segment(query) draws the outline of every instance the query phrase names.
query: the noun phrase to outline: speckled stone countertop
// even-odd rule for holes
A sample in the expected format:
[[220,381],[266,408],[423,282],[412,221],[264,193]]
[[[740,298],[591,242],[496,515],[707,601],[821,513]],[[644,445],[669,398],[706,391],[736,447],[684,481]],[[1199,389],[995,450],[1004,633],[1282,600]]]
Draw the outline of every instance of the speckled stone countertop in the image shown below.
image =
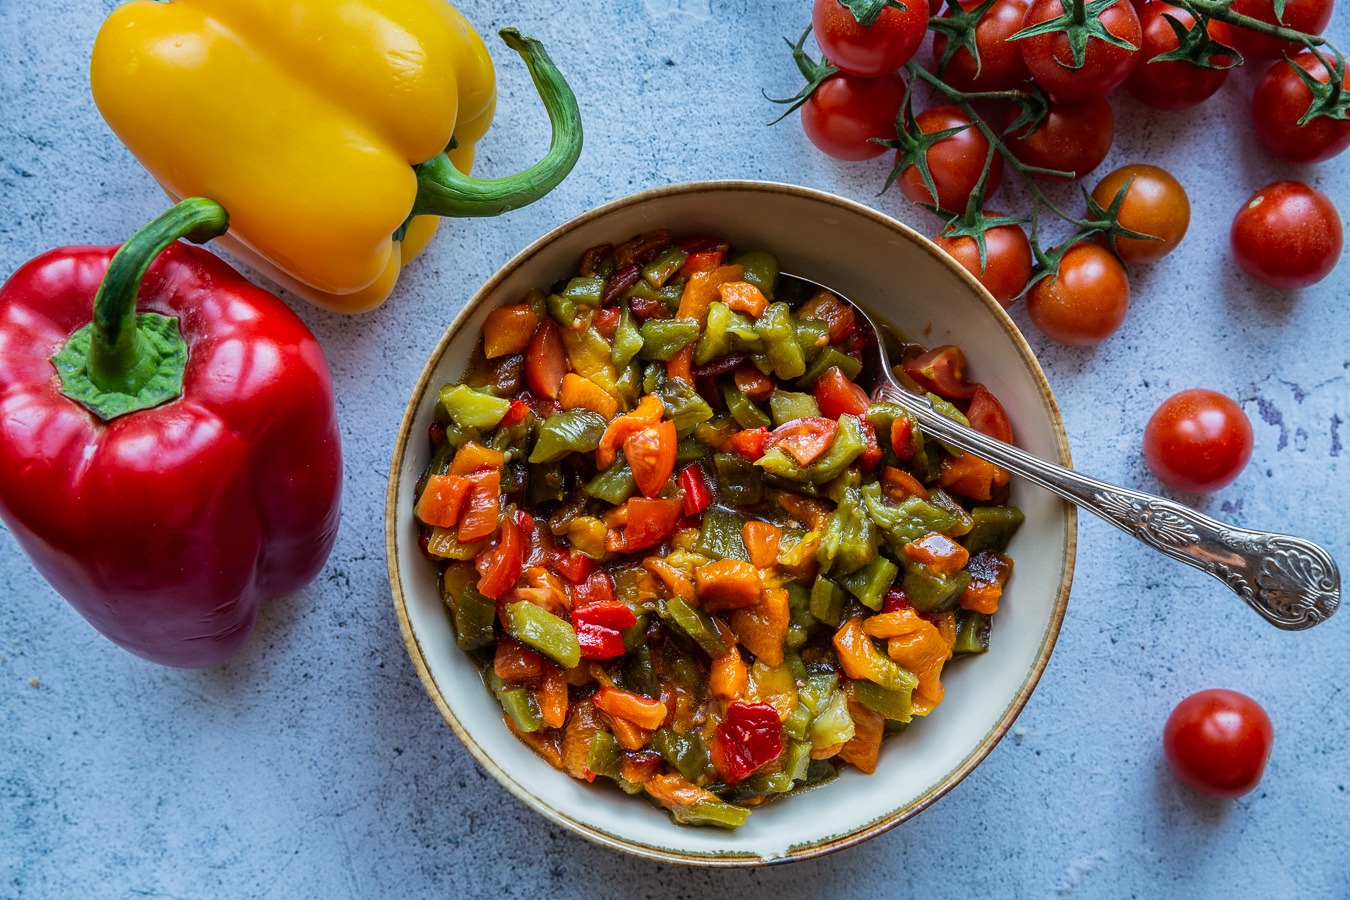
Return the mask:
[[[893,194],[877,197],[887,163],[837,164],[813,150],[793,119],[767,130],[776,112],[759,94],[790,95],[797,77],[781,39],[807,24],[807,0],[660,0],[510,4],[465,0],[458,6],[485,36],[510,23],[544,39],[584,105],[588,146],[573,176],[543,202],[493,221],[450,221],[383,309],[351,319],[296,305],[324,345],[334,373],[346,456],[345,515],[333,557],[309,590],[266,606],[248,648],[229,664],[207,671],[169,671],[138,660],[101,638],[44,583],[5,532],[0,546],[0,897],[302,897],[378,896],[719,897],[1350,897],[1350,701],[1344,689],[1350,613],[1305,634],[1276,632],[1205,575],[1161,559],[1090,516],[1083,516],[1071,607],[1049,668],[1013,730],[971,776],[921,816],[861,846],[812,862],[753,871],[709,872],[652,864],[598,848],[543,821],[484,774],[437,715],[409,663],[391,607],[383,550],[383,503],[393,438],[409,389],[446,323],[489,274],[537,235],[592,206],[652,185],[700,179],[745,178],[794,182],[864,201],[930,234],[936,221]],[[1118,141],[1106,166],[1149,161],[1173,170],[1192,196],[1194,225],[1178,253],[1133,275],[1133,304],[1123,330],[1095,351],[1053,345],[1015,310],[1057,393],[1078,467],[1108,479],[1157,491],[1141,459],[1141,429],[1158,402],[1176,390],[1205,385],[1237,398],[1255,425],[1255,458],[1236,484],[1198,503],[1203,510],[1240,524],[1315,535],[1348,563],[1346,421],[1350,419],[1350,265],[1297,295],[1263,289],[1234,268],[1226,246],[1231,215],[1255,188],[1287,176],[1309,181],[1350,211],[1350,156],[1310,169],[1273,161],[1248,134],[1247,98],[1257,73],[1241,71],[1199,112],[1159,114],[1117,95]],[[0,278],[44,249],[70,243],[114,244],[164,208],[163,195],[102,122],[88,94],[87,54],[110,1],[0,2]],[[1177,786],[1160,759],[1159,738],[1167,712],[1185,694],[1217,685],[1258,697],[1273,716],[1277,744],[1262,786],[1238,802],[1210,801]],[[478,173],[506,174],[532,162],[547,146],[545,118],[520,61],[493,40],[501,88],[497,122],[481,145]],[[1344,9],[1329,30],[1350,36]]]

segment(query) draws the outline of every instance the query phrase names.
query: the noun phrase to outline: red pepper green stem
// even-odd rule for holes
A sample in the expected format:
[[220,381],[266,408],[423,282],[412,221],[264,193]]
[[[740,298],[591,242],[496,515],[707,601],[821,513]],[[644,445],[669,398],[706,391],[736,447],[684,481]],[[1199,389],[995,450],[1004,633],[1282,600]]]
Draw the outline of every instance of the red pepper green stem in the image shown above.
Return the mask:
[[176,318],[136,311],[140,286],[151,264],[171,245],[180,239],[202,244],[226,232],[229,214],[216,202],[206,198],[188,198],[139,230],[115,253],[93,301],[93,322],[76,331],[63,349],[51,358],[62,378],[63,392],[106,421],[129,412],[152,407],[180,396],[188,347],[179,331]]
[[487,179],[472,178],[458,171],[444,153],[417,167],[418,189],[411,215],[436,215],[450,217],[482,217],[499,215],[532,203],[546,195],[568,175],[580,156],[583,140],[580,111],[574,94],[540,42],[510,27],[498,32],[506,44],[521,55],[530,72],[551,121],[552,137],[549,151],[539,162],[524,171],[511,176]]

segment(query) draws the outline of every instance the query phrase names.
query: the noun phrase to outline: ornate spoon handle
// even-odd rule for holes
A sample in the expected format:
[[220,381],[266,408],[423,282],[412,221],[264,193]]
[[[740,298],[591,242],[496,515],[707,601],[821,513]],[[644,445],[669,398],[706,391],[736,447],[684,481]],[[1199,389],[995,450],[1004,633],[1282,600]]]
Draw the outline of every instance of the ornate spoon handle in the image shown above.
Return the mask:
[[1336,561],[1318,544],[1292,536],[1230,526],[1175,502],[1143,492],[1111,485],[1046,461],[955,422],[934,410],[928,401],[887,380],[876,392],[878,398],[894,402],[908,410],[926,433],[997,464],[1089,510],[1129,534],[1165,554],[1218,578],[1273,625],[1288,630],[1304,630],[1328,618],[1339,607],[1340,577]]

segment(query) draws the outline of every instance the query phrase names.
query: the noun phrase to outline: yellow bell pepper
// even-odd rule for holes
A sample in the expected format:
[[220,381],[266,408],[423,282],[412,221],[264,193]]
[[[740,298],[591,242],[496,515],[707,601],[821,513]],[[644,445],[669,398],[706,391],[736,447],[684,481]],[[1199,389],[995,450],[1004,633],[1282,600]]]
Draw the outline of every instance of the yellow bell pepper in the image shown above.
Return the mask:
[[492,64],[481,38],[454,8],[441,0],[133,0],[114,11],[99,31],[90,65],[94,100],[114,131],[172,197],[208,196],[228,209],[232,229],[221,242],[260,271],[317,305],[343,312],[365,312],[386,300],[404,264],[430,240],[438,217],[497,215],[539,199],[566,177],[580,154],[582,137],[577,100],[539,42],[506,28],[500,35],[525,60],[552,120],[553,136],[547,156],[521,174],[495,179],[469,178],[475,145],[490,125],[497,95]]

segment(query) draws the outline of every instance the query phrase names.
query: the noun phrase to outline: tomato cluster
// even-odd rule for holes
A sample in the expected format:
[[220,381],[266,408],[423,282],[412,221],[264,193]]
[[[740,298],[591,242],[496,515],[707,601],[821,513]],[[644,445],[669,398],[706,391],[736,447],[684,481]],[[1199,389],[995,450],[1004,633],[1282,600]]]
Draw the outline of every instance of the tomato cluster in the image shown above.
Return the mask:
[[[946,0],[866,0],[813,0],[812,29],[825,58],[816,64],[796,45],[797,61],[810,83],[795,100],[807,135],[824,153],[845,160],[870,160],[894,147],[897,157],[890,177],[905,198],[931,209],[946,221],[934,239],[1006,307],[1025,296],[1030,320],[1050,338],[1073,345],[1095,345],[1114,333],[1126,318],[1130,295],[1127,267],[1155,262],[1179,245],[1190,221],[1190,201],[1178,180],[1154,165],[1128,165],[1097,183],[1083,212],[1064,211],[1045,195],[1041,183],[1082,179],[1103,163],[1112,145],[1116,123],[1108,94],[1122,87],[1141,103],[1163,110],[1187,109],[1212,97],[1242,60],[1268,65],[1251,98],[1252,131],[1276,158],[1296,163],[1322,162],[1350,147],[1350,85],[1340,53],[1318,36],[1329,22],[1332,0],[1284,0],[1236,0],[1223,7],[1176,0]],[[1338,212],[1324,195],[1298,182],[1280,182],[1263,188],[1237,213],[1232,227],[1232,255],[1243,270],[1265,284],[1284,289],[1308,286],[1327,276],[1340,257],[1343,233]],[[1010,176],[1024,181],[1034,206],[1031,217],[993,213],[986,205]],[[1047,250],[1027,220],[1044,225],[1046,211],[1068,222],[1074,232]],[[914,102],[921,83],[934,100],[922,109]],[[931,56],[920,63],[917,56],[930,30]]]

